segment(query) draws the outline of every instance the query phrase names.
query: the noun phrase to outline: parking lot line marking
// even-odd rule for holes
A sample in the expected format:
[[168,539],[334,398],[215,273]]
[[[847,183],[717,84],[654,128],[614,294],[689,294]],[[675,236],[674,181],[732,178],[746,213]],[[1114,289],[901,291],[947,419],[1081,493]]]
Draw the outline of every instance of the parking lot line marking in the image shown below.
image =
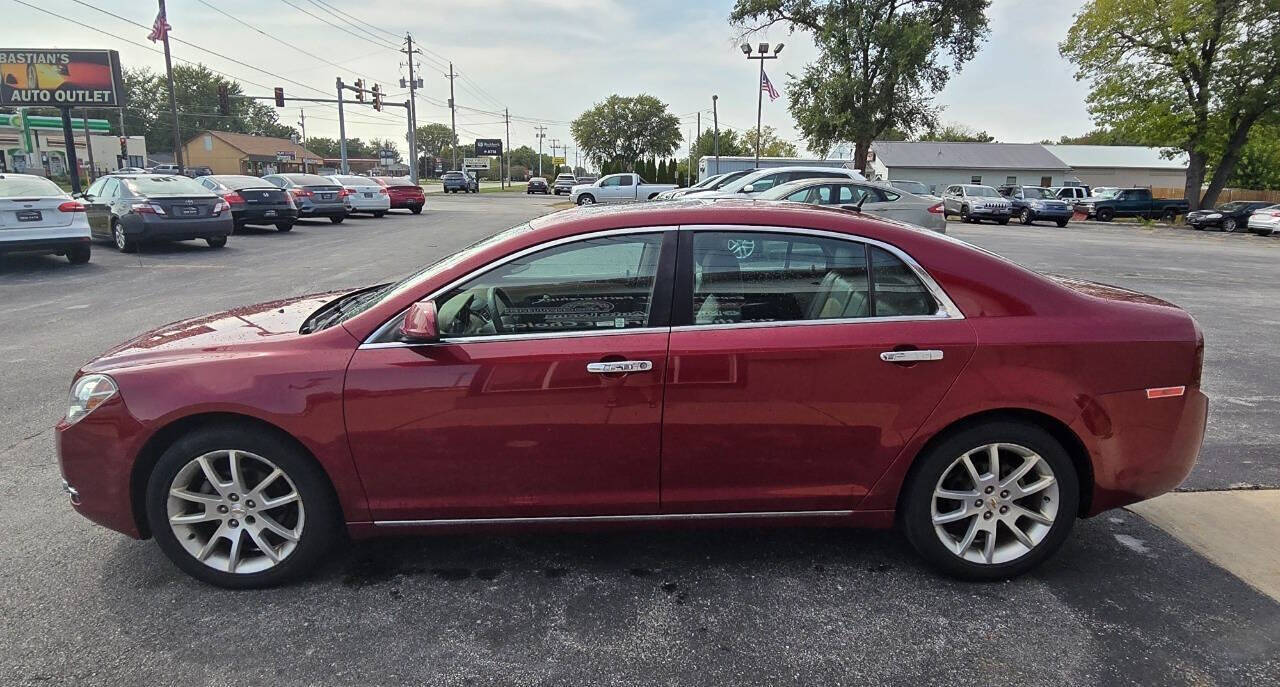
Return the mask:
[[1128,509],[1138,514],[1258,590],[1280,602],[1280,490],[1238,490],[1231,491],[1172,492],[1150,500],[1131,505]]

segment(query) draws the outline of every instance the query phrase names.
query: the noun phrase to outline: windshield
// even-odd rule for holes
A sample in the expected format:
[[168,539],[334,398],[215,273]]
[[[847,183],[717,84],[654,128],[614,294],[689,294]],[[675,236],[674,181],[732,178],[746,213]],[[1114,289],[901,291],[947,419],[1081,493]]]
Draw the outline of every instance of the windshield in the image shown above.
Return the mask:
[[0,197],[9,198],[51,196],[60,197],[66,195],[57,185],[46,179],[39,177],[10,177],[0,177]]
[[722,175],[714,175],[702,180],[690,188],[693,189],[702,189],[710,187],[720,179]]
[[1245,208],[1247,203],[1239,202],[1229,202],[1218,207],[1217,210],[1223,212],[1234,212]]
[[711,190],[717,190],[721,189],[737,180],[755,172],[757,170],[744,170],[742,171],[729,173],[725,175],[708,188]]
[[930,191],[929,187],[920,182],[910,181],[891,181],[890,183],[893,187],[906,192],[921,195],[928,195]]
[[1098,198],[1110,198],[1118,194],[1120,189],[1116,188],[1106,188],[1102,189],[1094,189],[1092,196]]
[[345,321],[417,286],[420,282],[452,267],[494,244],[533,229],[529,224],[525,223],[480,240],[417,271],[396,282],[377,285],[348,293],[322,306],[307,317],[299,331],[304,334],[322,330]]
[[1024,197],[1030,199],[1056,199],[1056,196],[1052,190],[1046,188],[1036,187],[1023,187]]
[[965,186],[965,194],[972,197],[1001,197],[999,193],[993,188],[985,186]]
[[194,180],[184,176],[174,176],[148,175],[124,180],[124,182],[134,194],[150,196],[151,195],[184,195],[207,196],[213,195],[209,190]]

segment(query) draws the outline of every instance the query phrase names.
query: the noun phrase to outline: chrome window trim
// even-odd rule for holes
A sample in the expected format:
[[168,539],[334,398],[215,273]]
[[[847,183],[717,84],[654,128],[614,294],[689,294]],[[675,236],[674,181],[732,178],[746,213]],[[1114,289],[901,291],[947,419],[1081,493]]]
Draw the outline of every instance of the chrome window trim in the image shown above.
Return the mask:
[[573,516],[546,516],[514,517],[401,520],[374,520],[373,525],[381,527],[422,526],[446,526],[543,523],[552,524],[606,522],[636,522],[682,520],[699,520],[800,517],[837,517],[853,515],[854,510],[815,510],[811,511],[771,511],[749,512],[611,515]]
[[357,349],[364,350],[554,338],[572,338],[675,331],[854,324],[869,323],[957,320],[966,319],[963,313],[940,286],[914,259],[897,247],[865,236],[817,229],[750,225],[718,225],[696,225],[637,227],[607,230],[565,237],[532,246],[494,261],[451,282],[420,300],[432,300],[458,285],[523,256],[565,243],[605,236],[680,231],[704,231],[796,234],[863,243],[882,248],[904,262],[912,271],[939,304],[939,311],[929,315],[871,317],[684,325],[672,327],[644,327],[624,329],[568,331],[564,332],[535,332],[486,336],[444,338],[437,342],[428,343],[382,342],[376,341],[397,324],[407,309],[401,311],[371,333]]
[[850,318],[823,320],[794,320],[760,323],[737,323],[722,325],[687,325],[673,328],[682,330],[694,327],[766,326],[817,324],[848,322],[907,321],[919,320],[964,319],[964,314],[941,287],[917,261],[896,246],[861,235],[808,228],[730,225],[682,225],[679,230],[697,232],[774,233],[807,235],[838,240],[859,242],[881,248],[903,261],[921,282],[939,305],[937,312],[927,315]]
[[[654,233],[659,234],[679,229],[673,225],[622,228],[572,235],[534,245],[498,259],[462,276],[418,300],[434,300],[458,285],[479,277],[507,263],[524,256],[557,246],[584,240],[610,236]],[[513,338],[546,337],[556,335],[594,335],[661,330],[665,332],[667,328],[644,328],[599,331],[587,330],[571,332],[541,332],[487,336],[461,337],[442,339],[440,343],[454,343],[499,340],[509,340]],[[431,344],[405,344],[398,342],[377,342],[379,338],[385,335],[406,312],[407,307],[377,327],[360,345],[360,349],[375,347],[381,348]]]

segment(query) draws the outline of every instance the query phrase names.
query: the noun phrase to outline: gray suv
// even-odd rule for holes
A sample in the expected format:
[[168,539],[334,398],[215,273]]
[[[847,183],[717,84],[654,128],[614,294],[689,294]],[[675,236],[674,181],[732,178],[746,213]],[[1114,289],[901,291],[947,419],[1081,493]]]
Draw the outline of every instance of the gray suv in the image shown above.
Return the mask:
[[957,215],[965,222],[980,222],[986,218],[1005,226],[1009,223],[1012,211],[1012,203],[1006,199],[993,187],[982,185],[950,185],[943,194],[944,216]]
[[471,174],[459,171],[451,171],[443,174],[442,178],[443,190],[447,193],[455,193],[459,192],[470,193],[478,193],[479,189],[478,182]]

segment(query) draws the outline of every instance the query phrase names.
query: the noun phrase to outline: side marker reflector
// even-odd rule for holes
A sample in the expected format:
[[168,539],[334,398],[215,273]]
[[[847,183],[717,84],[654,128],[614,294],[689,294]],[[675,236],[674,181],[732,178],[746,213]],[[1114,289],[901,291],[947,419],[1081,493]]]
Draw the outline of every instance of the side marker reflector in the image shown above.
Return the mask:
[[1185,392],[1186,386],[1176,386],[1174,387],[1150,388],[1146,390],[1146,395],[1148,399],[1152,399],[1182,396]]

